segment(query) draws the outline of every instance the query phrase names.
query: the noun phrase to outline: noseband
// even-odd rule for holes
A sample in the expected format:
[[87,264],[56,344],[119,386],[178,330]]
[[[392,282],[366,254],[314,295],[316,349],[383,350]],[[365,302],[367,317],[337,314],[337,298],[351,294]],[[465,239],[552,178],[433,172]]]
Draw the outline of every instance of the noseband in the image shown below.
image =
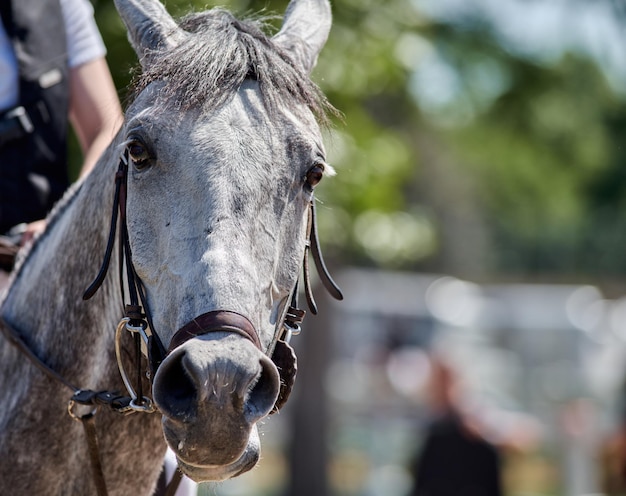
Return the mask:
[[262,346],[257,333],[252,323],[245,317],[237,313],[228,311],[212,311],[197,317],[177,331],[171,340],[168,350],[168,354],[176,348],[192,338],[211,332],[227,332],[239,334],[253,342],[258,349],[262,351]]

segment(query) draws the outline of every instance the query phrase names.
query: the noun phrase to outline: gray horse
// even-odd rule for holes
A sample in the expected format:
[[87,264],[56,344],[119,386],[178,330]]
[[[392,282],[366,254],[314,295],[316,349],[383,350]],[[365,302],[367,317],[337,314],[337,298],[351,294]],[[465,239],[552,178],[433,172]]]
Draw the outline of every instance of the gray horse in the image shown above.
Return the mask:
[[[258,462],[260,448],[256,423],[275,409],[285,381],[281,374],[294,365],[275,360],[278,348],[284,352],[283,336],[303,315],[291,305],[314,226],[313,189],[329,171],[318,125],[331,107],[308,76],[329,33],[331,18],[328,0],[291,0],[281,30],[269,38],[257,21],[239,21],[226,11],[215,9],[174,21],[157,0],[115,0],[142,68],[134,100],[127,111],[122,128],[91,174],[70,190],[50,215],[47,228],[17,266],[0,308],[4,338],[0,344],[0,494],[33,495],[94,495],[98,463],[110,495],[153,494],[168,441],[182,471],[195,481],[223,480],[246,472]],[[105,261],[95,283],[90,286],[104,256]],[[127,300],[127,316],[119,322]],[[86,287],[89,301],[80,300]]]

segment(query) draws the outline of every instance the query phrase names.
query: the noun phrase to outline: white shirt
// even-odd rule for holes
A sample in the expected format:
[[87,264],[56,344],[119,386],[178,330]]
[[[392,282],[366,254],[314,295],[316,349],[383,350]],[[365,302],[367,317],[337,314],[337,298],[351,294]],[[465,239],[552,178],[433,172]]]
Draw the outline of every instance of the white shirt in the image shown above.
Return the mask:
[[[59,0],[65,25],[69,67],[76,67],[106,55],[106,50],[94,18],[93,5],[87,0]],[[14,54],[11,42],[1,22],[0,24],[0,109],[7,109],[17,105],[19,94],[19,75],[17,61]]]

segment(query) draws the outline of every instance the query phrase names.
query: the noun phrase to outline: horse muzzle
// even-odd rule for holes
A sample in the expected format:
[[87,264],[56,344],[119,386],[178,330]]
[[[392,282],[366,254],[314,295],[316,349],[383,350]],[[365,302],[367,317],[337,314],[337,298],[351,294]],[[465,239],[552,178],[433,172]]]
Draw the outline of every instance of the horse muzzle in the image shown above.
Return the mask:
[[166,440],[177,456],[181,467],[192,478],[208,480],[222,472],[216,467],[229,467],[243,473],[257,463],[259,446],[255,423],[271,412],[279,396],[280,378],[277,366],[263,352],[255,329],[245,317],[232,312],[218,311],[202,315],[180,329],[173,338],[167,355],[157,370],[153,385],[153,398],[163,417],[163,426]]

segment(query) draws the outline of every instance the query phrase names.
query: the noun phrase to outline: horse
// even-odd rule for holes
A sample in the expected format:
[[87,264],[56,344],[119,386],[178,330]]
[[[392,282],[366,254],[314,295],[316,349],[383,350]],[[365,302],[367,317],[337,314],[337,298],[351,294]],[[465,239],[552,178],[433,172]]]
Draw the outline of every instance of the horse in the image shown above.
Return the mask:
[[342,295],[325,268],[316,234],[314,190],[324,175],[332,175],[320,134],[334,109],[309,77],[332,26],[329,0],[291,0],[278,33],[267,35],[262,20],[240,20],[221,8],[173,19],[158,0],[114,0],[142,69],[120,130],[90,175],[71,187],[47,218],[47,228],[18,261],[0,305],[0,494],[75,494],[148,495],[154,492],[167,445],[174,452],[180,471],[197,482],[226,480],[252,469],[260,457],[258,422],[282,407],[293,384],[297,363],[288,342],[305,315],[296,302],[302,280],[311,312],[316,310],[309,283],[308,258],[313,258],[321,279],[337,299]]

